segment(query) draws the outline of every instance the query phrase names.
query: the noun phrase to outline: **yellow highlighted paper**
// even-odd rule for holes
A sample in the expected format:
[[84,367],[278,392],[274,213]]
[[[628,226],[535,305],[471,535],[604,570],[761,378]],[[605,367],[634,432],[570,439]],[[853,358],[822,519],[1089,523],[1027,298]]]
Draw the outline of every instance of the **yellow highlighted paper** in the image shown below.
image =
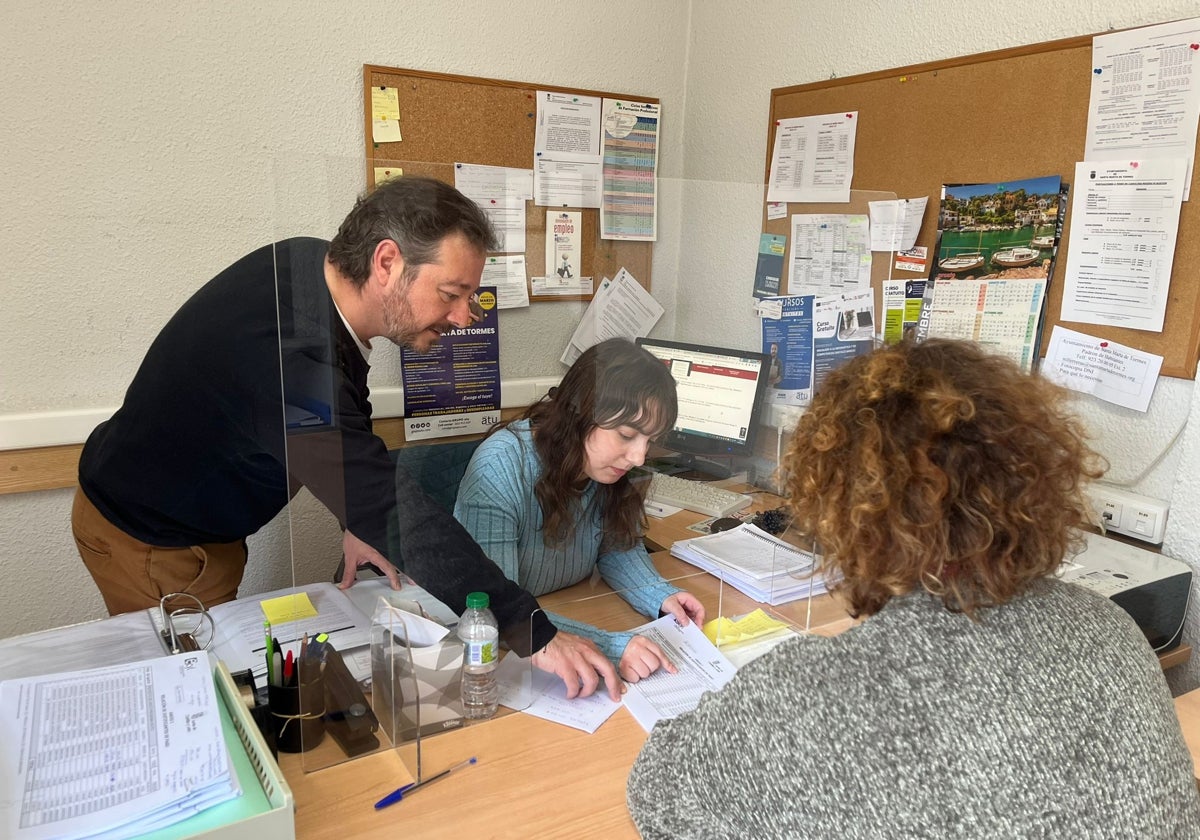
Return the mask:
[[736,643],[758,638],[788,627],[785,623],[771,617],[760,608],[737,620],[719,617],[708,622],[703,629],[706,636],[717,646]]
[[281,624],[306,618],[316,617],[318,613],[307,593],[301,592],[262,601],[261,605],[266,618],[272,625]]

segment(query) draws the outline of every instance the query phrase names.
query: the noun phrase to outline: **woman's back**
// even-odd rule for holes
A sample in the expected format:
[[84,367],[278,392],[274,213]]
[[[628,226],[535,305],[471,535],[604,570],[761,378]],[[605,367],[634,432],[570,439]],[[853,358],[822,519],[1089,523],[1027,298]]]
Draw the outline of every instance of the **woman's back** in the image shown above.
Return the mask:
[[[979,622],[946,610],[941,601],[923,592],[894,599],[866,623],[834,639],[806,637],[782,646],[741,671],[735,680],[694,714],[657,726],[629,778],[629,806],[645,837],[899,837],[1200,838],[1200,807],[1189,759],[1157,660],[1129,616],[1105,599],[1072,584],[1045,580],[1004,606],[982,611]],[[678,767],[692,768],[681,780]]]

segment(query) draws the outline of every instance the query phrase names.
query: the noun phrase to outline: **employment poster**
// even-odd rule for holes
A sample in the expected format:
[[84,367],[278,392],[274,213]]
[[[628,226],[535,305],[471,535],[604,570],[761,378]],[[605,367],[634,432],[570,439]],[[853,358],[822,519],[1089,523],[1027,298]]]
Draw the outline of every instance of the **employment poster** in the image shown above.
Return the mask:
[[773,297],[764,299],[756,306],[761,318],[762,346],[764,352],[771,356],[766,401],[772,405],[806,405],[811,401],[814,343],[814,295]]
[[495,287],[480,287],[471,326],[446,332],[438,344],[423,353],[405,348],[401,352],[405,431],[406,439],[413,440],[481,433],[500,420],[499,338],[497,297]]

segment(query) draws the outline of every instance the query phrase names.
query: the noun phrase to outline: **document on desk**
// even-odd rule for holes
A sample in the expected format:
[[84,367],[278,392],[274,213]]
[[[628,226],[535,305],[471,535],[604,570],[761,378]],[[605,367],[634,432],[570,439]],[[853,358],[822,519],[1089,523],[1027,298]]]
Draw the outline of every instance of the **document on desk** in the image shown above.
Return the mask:
[[496,671],[500,704],[540,718],[572,727],[591,734],[622,705],[611,700],[603,687],[589,697],[570,699],[566,698],[566,687],[561,678],[531,666],[528,659],[522,659],[510,652],[501,661]]
[[[265,593],[251,598],[239,599],[209,609],[215,625],[215,640],[212,651],[232,671],[251,669],[258,686],[266,686],[265,636],[262,601],[281,596],[302,592],[308,595],[317,612],[315,616],[273,625],[272,633],[284,650],[291,648],[298,654],[300,643],[306,632],[311,640],[321,633],[329,633],[331,643],[340,653],[366,647],[370,642],[370,618],[358,610],[344,592],[331,583],[325,582]],[[347,661],[355,680],[363,680],[370,676],[369,657],[364,657],[357,668]],[[156,629],[161,629],[157,607],[148,611]]]
[[678,670],[674,675],[660,669],[646,678],[630,684],[623,704],[648,733],[659,720],[672,718],[696,708],[703,693],[720,689],[733,678],[736,670],[732,663],[719,651],[693,621],[681,628],[672,616],[665,616],[635,630],[658,645]]
[[217,693],[207,652],[149,659],[130,664],[0,682],[0,814],[0,834],[14,840],[85,837],[128,838],[178,822],[202,810],[241,795],[222,733]]

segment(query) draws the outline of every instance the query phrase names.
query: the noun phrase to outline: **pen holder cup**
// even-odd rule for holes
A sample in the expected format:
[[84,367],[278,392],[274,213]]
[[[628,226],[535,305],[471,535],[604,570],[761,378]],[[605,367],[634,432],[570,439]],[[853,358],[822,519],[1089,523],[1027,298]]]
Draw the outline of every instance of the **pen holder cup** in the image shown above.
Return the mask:
[[268,701],[275,732],[277,749],[281,752],[296,753],[310,750],[320,744],[325,734],[325,703],[323,679],[317,679],[301,685],[290,687],[268,686]]

